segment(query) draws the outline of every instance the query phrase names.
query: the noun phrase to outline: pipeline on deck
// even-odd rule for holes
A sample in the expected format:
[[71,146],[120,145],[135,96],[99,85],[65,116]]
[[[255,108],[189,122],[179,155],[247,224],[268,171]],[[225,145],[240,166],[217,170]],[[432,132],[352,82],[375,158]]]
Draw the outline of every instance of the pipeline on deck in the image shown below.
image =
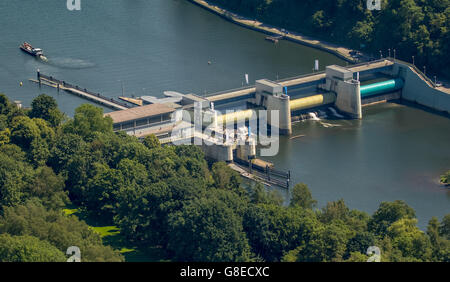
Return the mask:
[[361,98],[365,98],[367,97],[399,90],[399,89],[403,88],[404,83],[402,79],[398,78],[397,79],[393,79],[385,81],[372,84],[366,85],[360,87]]
[[247,109],[249,110],[238,111],[217,116],[217,122],[220,124],[227,124],[236,123],[254,118],[256,118],[256,111],[253,109]]
[[293,100],[290,101],[290,106],[291,112],[312,108],[328,104],[331,104],[335,102],[336,98],[335,94],[330,92],[328,93],[320,94]]
[[[299,111],[335,103],[336,99],[336,94],[330,92],[319,94],[296,99],[290,101],[290,108],[291,112]],[[402,79],[398,78],[362,86],[360,87],[361,98],[365,98],[398,90],[402,88],[404,84]],[[247,110],[239,111],[221,115],[220,114],[217,118],[218,123],[226,124],[229,123],[235,123],[256,118],[256,114],[255,110],[249,109]]]

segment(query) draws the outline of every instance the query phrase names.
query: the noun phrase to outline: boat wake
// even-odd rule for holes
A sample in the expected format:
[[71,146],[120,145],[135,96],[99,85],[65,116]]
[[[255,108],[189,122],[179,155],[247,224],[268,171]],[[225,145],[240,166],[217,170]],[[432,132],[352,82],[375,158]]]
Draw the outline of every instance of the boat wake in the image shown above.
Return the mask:
[[48,58],[46,62],[47,64],[61,68],[72,69],[82,69],[91,68],[95,66],[95,64],[86,60],[69,58],[60,58],[56,57],[58,58]]

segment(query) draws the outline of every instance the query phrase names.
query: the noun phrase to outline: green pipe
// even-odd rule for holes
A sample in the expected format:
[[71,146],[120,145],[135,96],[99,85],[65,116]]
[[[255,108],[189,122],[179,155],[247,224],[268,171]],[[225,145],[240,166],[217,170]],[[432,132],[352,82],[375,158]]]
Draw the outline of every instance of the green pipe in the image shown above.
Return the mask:
[[399,78],[395,79],[393,79],[385,81],[372,84],[366,85],[360,87],[360,93],[362,98],[384,93],[395,91],[400,89],[403,88],[404,84],[403,80]]

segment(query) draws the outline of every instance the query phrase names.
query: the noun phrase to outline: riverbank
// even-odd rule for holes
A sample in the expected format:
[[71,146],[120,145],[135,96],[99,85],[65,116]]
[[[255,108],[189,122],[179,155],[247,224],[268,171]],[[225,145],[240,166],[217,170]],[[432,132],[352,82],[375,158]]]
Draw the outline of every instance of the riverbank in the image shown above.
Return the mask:
[[354,50],[341,46],[319,40],[275,27],[267,25],[261,22],[243,17],[239,15],[230,12],[215,5],[213,5],[204,0],[188,0],[188,1],[205,9],[231,22],[246,28],[250,29],[270,35],[281,36],[286,40],[321,50],[332,54],[350,63],[355,63],[358,61],[353,58],[351,54]]

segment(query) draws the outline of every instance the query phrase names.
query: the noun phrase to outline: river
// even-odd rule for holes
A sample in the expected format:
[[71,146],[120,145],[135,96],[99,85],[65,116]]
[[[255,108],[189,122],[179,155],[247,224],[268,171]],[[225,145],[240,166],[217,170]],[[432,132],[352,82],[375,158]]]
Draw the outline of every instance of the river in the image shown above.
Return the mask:
[[[315,59],[319,59],[321,68],[331,64],[346,65],[343,61],[327,53],[285,41],[275,44],[264,40],[265,35],[234,25],[184,0],[114,0],[81,1],[82,11],[67,11],[65,0],[42,1],[0,1],[0,91],[28,106],[34,97],[44,92],[56,98],[60,108],[70,116],[76,107],[85,102],[80,98],[44,86],[40,89],[27,79],[35,78],[37,69],[44,73],[110,97],[125,95],[129,97],[145,95],[162,96],[163,91],[170,90],[201,95],[242,86],[248,73],[251,83],[260,78],[278,79],[311,72]],[[271,159],[278,168],[291,170],[294,182],[306,182],[320,206],[324,206],[326,202],[343,198],[350,207],[373,213],[381,201],[404,200],[416,210],[420,227],[424,228],[431,216],[440,217],[450,212],[450,193],[438,183],[439,174],[450,168],[450,122],[447,118],[418,109],[396,104],[384,104],[365,108],[363,121],[307,121],[293,125],[294,135],[302,134],[306,137],[292,139],[282,138],[279,155]],[[50,62],[44,63],[21,52],[18,47],[24,40],[44,50]]]

